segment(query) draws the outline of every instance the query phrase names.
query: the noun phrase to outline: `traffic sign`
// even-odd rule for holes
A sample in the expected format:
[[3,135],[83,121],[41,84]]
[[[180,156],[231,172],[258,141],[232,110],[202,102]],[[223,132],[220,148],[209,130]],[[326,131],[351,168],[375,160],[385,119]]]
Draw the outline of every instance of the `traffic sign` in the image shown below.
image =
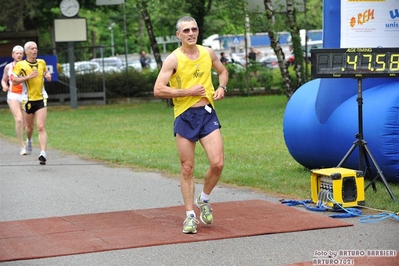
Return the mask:
[[238,45],[240,42],[240,38],[237,36],[233,38],[233,44]]

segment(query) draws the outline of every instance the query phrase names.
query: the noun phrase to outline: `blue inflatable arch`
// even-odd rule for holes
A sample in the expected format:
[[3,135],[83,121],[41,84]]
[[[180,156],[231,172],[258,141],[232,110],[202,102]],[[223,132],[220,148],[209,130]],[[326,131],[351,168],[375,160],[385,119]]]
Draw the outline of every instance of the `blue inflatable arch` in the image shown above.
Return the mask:
[[[283,132],[286,145],[293,158],[302,165],[310,169],[336,167],[356,140],[355,135],[359,132],[358,125],[357,80],[344,78],[338,79],[323,78],[313,80],[305,84],[296,91],[289,101],[285,111],[283,123]],[[362,80],[363,95],[363,128],[364,138],[370,151],[387,180],[391,182],[399,182],[399,80],[395,78],[372,78]],[[333,1],[324,0],[323,43],[323,48],[340,48],[340,16],[341,1],[331,0]],[[357,147],[341,167],[359,169],[358,149]]]

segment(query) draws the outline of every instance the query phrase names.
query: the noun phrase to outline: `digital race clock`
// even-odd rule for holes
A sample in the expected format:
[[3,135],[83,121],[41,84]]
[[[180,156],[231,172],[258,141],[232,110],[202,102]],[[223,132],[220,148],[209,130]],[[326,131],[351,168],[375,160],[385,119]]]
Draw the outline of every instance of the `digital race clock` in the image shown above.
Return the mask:
[[399,48],[341,48],[337,49],[311,49],[311,70],[313,78],[351,78],[394,77],[399,78]]

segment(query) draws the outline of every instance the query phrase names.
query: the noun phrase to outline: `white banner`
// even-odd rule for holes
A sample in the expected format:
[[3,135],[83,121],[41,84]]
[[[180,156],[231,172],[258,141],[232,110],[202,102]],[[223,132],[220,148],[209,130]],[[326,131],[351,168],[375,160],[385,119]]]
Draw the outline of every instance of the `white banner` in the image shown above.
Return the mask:
[[340,47],[343,48],[368,47],[372,48],[377,47],[399,47],[399,0],[341,0],[341,36]]
[[96,5],[116,5],[123,4],[124,2],[124,0],[96,0]]

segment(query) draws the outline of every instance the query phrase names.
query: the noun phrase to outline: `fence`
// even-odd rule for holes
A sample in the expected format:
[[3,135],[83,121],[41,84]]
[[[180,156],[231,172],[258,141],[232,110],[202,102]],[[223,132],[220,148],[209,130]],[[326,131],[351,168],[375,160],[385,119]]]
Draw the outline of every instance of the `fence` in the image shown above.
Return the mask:
[[[106,104],[106,92],[104,70],[99,63],[91,62],[90,59],[99,57],[97,54],[98,50],[101,58],[105,47],[98,46],[100,47],[75,47],[72,49],[73,53],[74,65],[75,72],[76,88],[71,85],[70,68],[69,59],[71,50],[68,47],[57,49],[58,65],[57,63],[58,81],[46,84],[46,89],[49,95],[49,104],[55,103],[64,104],[71,101],[71,95],[76,93],[78,105],[93,104]],[[53,53],[53,49],[40,49],[41,53],[49,54]]]

